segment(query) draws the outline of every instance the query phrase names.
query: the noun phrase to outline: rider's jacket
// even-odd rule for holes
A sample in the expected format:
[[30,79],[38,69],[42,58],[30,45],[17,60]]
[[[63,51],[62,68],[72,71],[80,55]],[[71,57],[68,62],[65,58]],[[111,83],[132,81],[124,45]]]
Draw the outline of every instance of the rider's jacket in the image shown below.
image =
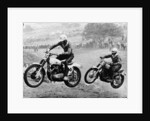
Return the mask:
[[71,44],[66,40],[62,41],[61,41],[56,44],[51,46],[50,49],[51,50],[56,47],[59,46],[61,46],[63,48],[64,52],[64,54],[72,54],[72,51]]
[[111,58],[113,63],[116,64],[121,64],[120,61],[121,63],[121,59],[119,55],[118,54],[114,55],[110,54],[103,57],[104,58]]

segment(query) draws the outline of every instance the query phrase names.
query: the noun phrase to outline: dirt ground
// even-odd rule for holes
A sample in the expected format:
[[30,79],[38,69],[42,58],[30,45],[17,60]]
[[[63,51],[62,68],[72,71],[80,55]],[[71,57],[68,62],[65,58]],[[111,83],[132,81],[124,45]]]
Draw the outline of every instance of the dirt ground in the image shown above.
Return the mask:
[[[99,57],[104,55],[110,53],[108,49],[75,49],[74,51],[75,57],[73,61],[77,63],[82,65],[81,71],[82,77],[80,83],[76,87],[72,88],[68,87],[62,82],[51,82],[47,80],[40,85],[39,87],[35,88],[31,88],[26,85],[23,80],[23,94],[24,98],[127,98],[127,77],[125,77],[125,80],[123,84],[120,88],[116,89],[112,88],[110,84],[108,83],[103,82],[98,79],[92,84],[86,84],[84,80],[84,76],[86,72],[91,66],[96,65],[97,65],[99,61]],[[123,67],[126,73],[127,73],[127,52],[125,51],[120,51],[119,53],[122,59],[123,63]],[[34,53],[33,51],[25,50],[35,54],[36,55],[41,58],[45,55],[44,54],[43,52],[46,50],[39,50],[38,52]],[[110,61],[109,58],[108,61]]]

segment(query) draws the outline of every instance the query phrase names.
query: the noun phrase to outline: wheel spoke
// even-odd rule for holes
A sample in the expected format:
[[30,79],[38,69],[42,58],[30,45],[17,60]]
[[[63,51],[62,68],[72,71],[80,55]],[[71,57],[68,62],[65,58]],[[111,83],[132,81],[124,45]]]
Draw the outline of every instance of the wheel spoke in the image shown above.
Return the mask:
[[116,86],[120,84],[121,82],[121,77],[119,76],[117,76],[114,81],[114,85],[116,85]]
[[77,81],[78,83],[78,73],[74,70],[72,74],[73,74],[71,80],[70,78],[69,82],[74,82],[76,84]]
[[77,70],[74,69],[72,73],[71,77],[68,82],[71,87],[72,87],[76,86],[79,82],[80,80],[78,79],[80,79],[79,75],[80,76]]
[[95,80],[96,74],[95,76],[96,72],[95,70],[91,70],[87,75],[87,79],[89,82],[93,82]]
[[112,82],[111,85],[113,88],[118,88],[122,85],[124,81],[124,77],[121,75],[117,76],[116,76]]

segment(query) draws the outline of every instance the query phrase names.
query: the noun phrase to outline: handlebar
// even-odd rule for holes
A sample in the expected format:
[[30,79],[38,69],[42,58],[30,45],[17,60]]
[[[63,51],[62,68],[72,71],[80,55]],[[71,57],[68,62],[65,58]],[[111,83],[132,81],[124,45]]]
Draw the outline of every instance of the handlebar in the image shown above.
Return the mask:
[[105,63],[106,63],[106,62],[103,57],[100,57],[101,61],[100,59],[101,64],[102,62]]
[[49,56],[56,55],[57,56],[59,54],[54,53],[50,53],[50,51],[45,51],[45,53],[51,55]]

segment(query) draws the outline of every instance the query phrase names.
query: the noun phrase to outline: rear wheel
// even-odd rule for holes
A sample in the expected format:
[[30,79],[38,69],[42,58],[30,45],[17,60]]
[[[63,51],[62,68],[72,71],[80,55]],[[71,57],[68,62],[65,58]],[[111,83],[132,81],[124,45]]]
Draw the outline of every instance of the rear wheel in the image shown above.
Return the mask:
[[41,71],[35,71],[39,69],[40,69],[41,66],[38,64],[34,64],[30,66],[25,70],[24,75],[24,80],[27,86],[28,85],[30,87],[34,88],[39,86],[40,84],[41,86],[41,82],[42,84],[44,77],[44,73],[42,68]]
[[81,79],[81,73],[79,68],[75,67],[73,67],[73,69],[72,74],[69,76],[69,80],[68,81],[64,81],[65,84],[69,87],[74,87],[78,85]]
[[86,73],[84,77],[85,82],[89,84],[94,83],[97,78],[97,73],[98,69],[94,68],[90,68]]
[[124,75],[120,74],[122,75],[117,75],[115,76],[113,81],[111,82],[111,86],[114,88],[118,88],[123,84],[124,80]]

